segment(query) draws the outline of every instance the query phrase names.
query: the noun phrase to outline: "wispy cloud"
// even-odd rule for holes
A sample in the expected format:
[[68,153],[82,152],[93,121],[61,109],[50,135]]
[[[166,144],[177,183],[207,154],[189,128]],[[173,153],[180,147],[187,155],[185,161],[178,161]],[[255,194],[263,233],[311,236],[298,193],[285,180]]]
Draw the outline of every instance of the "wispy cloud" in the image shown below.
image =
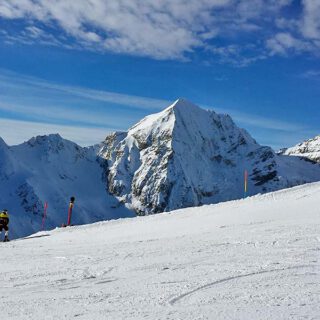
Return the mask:
[[216,58],[219,63],[226,64],[230,64],[236,67],[245,67],[257,61],[267,59],[268,55],[264,48],[261,48],[253,44],[244,45],[232,44],[234,45],[216,46],[208,46],[207,51],[211,52]]
[[[154,99],[85,88],[61,85],[11,72],[0,69],[0,115],[2,123],[0,135],[12,143],[17,143],[27,139],[32,135],[56,132],[67,133],[66,137],[71,139],[80,144],[98,143],[108,132],[116,130],[126,130],[146,115],[162,110],[173,102],[162,99]],[[236,110],[202,106],[220,113],[229,113],[237,124],[255,133],[261,131],[267,131],[272,134],[305,132],[306,128],[302,125],[265,117],[240,112]],[[35,130],[31,129],[35,123]],[[70,130],[66,129],[70,126]]]
[[[307,52],[318,56],[320,45],[320,24],[319,20],[320,8],[319,1],[311,0],[302,0],[300,12],[290,10],[291,6],[298,6],[294,0],[254,0],[250,1],[228,0],[147,0],[143,1],[133,0],[93,0],[89,1],[59,0],[0,0],[0,18],[5,19],[7,27],[12,22],[18,20],[21,26],[18,30],[14,28],[6,28],[0,35],[6,41],[11,43],[18,41],[27,44],[37,43],[103,52],[109,52],[162,59],[176,59],[185,60],[190,59],[197,50],[211,52],[214,61],[244,66],[273,55],[301,54]],[[288,9],[285,16],[283,12],[284,8]]]
[[[81,144],[97,143],[111,130],[125,130],[146,115],[166,107],[171,101],[128,95],[79,87],[66,86],[48,82],[41,79],[26,76],[0,69],[0,118],[4,119],[1,123],[10,123],[6,126],[1,126],[0,135],[14,144],[30,138],[30,134],[46,134],[49,128],[55,132],[60,129],[68,133],[67,126],[71,127],[74,141]],[[85,139],[86,134],[82,133],[82,127],[84,132],[88,132],[89,139]],[[32,131],[31,123],[35,123],[36,130]],[[14,122],[19,127],[13,126]]]
[[72,124],[99,127],[111,126],[119,130],[127,129],[131,125],[145,115],[154,111],[158,111],[171,103],[172,101],[142,97],[80,87],[61,85],[11,72],[0,70],[0,112],[3,116],[38,121],[58,123],[70,123]]
[[23,90],[24,89],[30,90],[31,89],[43,90],[57,91],[61,93],[68,94],[75,96],[103,102],[132,107],[138,109],[159,109],[172,101],[150,98],[124,94],[100,90],[89,89],[84,87],[69,86],[52,83],[44,80],[31,77],[0,69],[0,81],[3,86],[12,86],[17,89]]
[[[182,59],[185,53],[192,51],[196,47],[202,46],[203,41],[211,32],[211,12],[221,10],[229,4],[231,0],[192,0],[187,2],[182,0],[173,1],[169,0],[160,0],[156,2],[151,0],[143,1],[121,0],[117,1],[109,0],[76,1],[70,0],[58,0],[53,2],[49,0],[40,0],[36,2],[29,0],[0,0],[0,15],[6,19],[19,19],[28,18],[32,23],[39,22],[43,25],[54,26],[58,31],[63,32],[69,43],[73,40],[74,44],[89,49],[144,56],[150,56],[157,59]],[[39,41],[43,39],[44,30],[37,26],[42,32],[30,33],[31,38],[38,34]],[[27,29],[22,36],[26,37]]]
[[58,133],[64,138],[75,142],[83,146],[88,146],[93,145],[101,141],[103,141],[107,134],[115,130],[112,128],[96,128],[80,126],[70,126],[46,123],[41,122],[23,121],[8,119],[1,119],[0,117],[1,136],[8,145],[15,145],[27,140],[32,137],[39,135]]
[[300,75],[300,77],[307,79],[319,79],[320,81],[320,70],[309,70],[305,72]]
[[[231,115],[232,117],[237,123],[245,128],[249,126],[252,127],[271,130],[274,131],[290,132],[294,132],[306,130],[306,127],[300,124],[283,121],[277,119],[266,117],[262,117],[257,115],[240,112],[236,110],[228,109],[214,108],[214,111],[221,113],[225,113]],[[207,106],[206,106],[206,108],[213,109]]]
[[293,53],[299,54],[304,53],[309,53],[319,58],[320,46],[320,2],[316,0],[301,0],[301,6],[302,10],[294,17],[281,17],[276,20],[276,26],[279,30],[271,37],[266,42],[266,46],[270,51],[270,55],[280,55],[287,56]]

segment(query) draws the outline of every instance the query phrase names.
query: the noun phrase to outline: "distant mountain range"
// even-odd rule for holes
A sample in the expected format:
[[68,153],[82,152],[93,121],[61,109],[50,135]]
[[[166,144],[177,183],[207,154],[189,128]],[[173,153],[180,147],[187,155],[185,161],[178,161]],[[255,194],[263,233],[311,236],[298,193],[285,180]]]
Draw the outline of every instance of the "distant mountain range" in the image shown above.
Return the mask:
[[318,135],[318,136],[300,143],[293,147],[280,150],[279,154],[287,155],[303,157],[307,158],[313,161],[318,162],[320,163],[320,135]]
[[[230,116],[204,110],[185,100],[180,99],[163,111],[146,117],[126,132],[116,132],[108,136],[101,144],[86,148],[81,147],[56,135],[39,136],[17,146],[8,146],[0,138],[0,208],[7,208],[12,214],[12,228],[14,236],[22,236],[39,230],[41,226],[44,203],[48,202],[48,217],[46,228],[52,228],[66,222],[68,203],[70,195],[76,197],[73,219],[73,223],[80,224],[115,218],[157,213],[185,207],[196,206],[244,197],[244,171],[248,172],[248,196],[320,180],[320,165],[312,161],[306,161],[306,154],[289,153],[288,149],[277,155],[270,147],[259,145],[246,131],[237,127]],[[308,143],[308,148],[319,155],[319,144]]]
[[70,196],[76,196],[75,208],[72,223],[80,224],[121,217],[134,216],[133,212],[127,209],[114,197],[108,194],[105,176],[106,169],[105,162],[96,155],[94,148],[82,148],[74,143],[63,139],[59,135],[37,136],[20,145],[9,147],[0,139],[0,209],[7,208],[11,215],[11,236],[22,236],[40,230],[42,222],[42,216],[44,209],[44,203],[48,202],[48,217],[46,223],[46,228],[53,228],[67,222],[68,205]]

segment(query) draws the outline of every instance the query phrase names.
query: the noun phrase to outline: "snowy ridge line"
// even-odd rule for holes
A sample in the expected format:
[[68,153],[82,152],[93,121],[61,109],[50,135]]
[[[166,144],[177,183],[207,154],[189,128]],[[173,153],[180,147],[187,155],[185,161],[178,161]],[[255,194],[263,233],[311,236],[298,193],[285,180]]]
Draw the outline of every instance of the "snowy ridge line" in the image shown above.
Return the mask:
[[[285,196],[289,194],[294,198],[296,193],[302,192],[310,194],[307,190],[309,189],[313,190],[312,194],[316,193],[320,193],[320,182],[313,182],[280,190],[270,192],[262,194],[261,193],[244,198],[233,200],[228,201],[224,201],[214,204],[205,205],[196,207],[192,207],[195,208],[203,208],[203,209],[212,207],[217,208],[229,206],[236,204],[251,202],[266,200],[270,199],[273,200],[281,200]],[[179,209],[169,212],[162,213],[177,214],[181,212],[185,212],[186,210],[193,208],[184,208],[186,209]],[[318,187],[315,189],[314,187]]]
[[[8,146],[0,139],[0,180],[5,182],[0,185],[0,209],[7,208],[14,218],[10,223],[10,238],[24,237],[43,229],[52,229],[67,222],[67,215],[70,196],[76,196],[76,211],[72,218],[72,224],[83,224],[116,218],[134,216],[134,212],[127,209],[114,197],[106,192],[105,169],[105,161],[98,157],[93,147],[83,148],[72,142],[64,139],[59,134],[50,134],[52,135],[35,137],[26,142],[16,146]],[[43,219],[46,203],[48,204],[45,222]]]
[[[177,218],[183,219],[185,215],[191,215],[189,214],[200,216],[204,214],[200,211],[206,211],[211,209],[224,209],[231,208],[238,204],[250,204],[253,202],[261,202],[269,199],[272,200],[281,200],[289,195],[290,198],[298,199],[309,196],[313,194],[320,193],[320,182],[314,182],[282,190],[275,191],[263,194],[259,194],[249,197],[241,199],[222,202],[215,204],[176,210],[173,211],[160,213],[155,215],[139,216],[131,218],[121,218],[112,220],[100,221],[88,224],[80,225],[75,225],[71,227],[62,228],[58,227],[46,233],[50,234],[56,234],[68,232],[75,232],[78,230],[82,230],[99,228],[103,228],[107,226],[114,227],[120,227],[125,224],[134,224],[139,223],[143,224],[145,221],[149,221],[161,219],[163,221],[164,217],[167,220],[174,216]],[[17,240],[33,238],[41,238],[43,231],[41,231],[31,235],[28,237],[16,239]],[[222,212],[218,212],[219,216],[223,214]],[[295,197],[298,193],[299,197]],[[313,192],[310,194],[310,189]],[[271,220],[265,220],[268,222]]]
[[[270,147],[259,145],[247,131],[238,127],[229,116],[205,110],[184,99],[180,99],[159,113],[147,116],[126,132],[115,132],[107,136],[103,142],[91,147],[83,148],[72,142],[64,139],[58,134],[35,137],[20,145],[8,146],[0,138],[0,180],[6,182],[0,185],[0,208],[6,208],[15,215],[11,222],[11,239],[27,236],[45,228],[49,230],[66,223],[69,200],[72,195],[76,198],[75,209],[71,224],[75,225],[88,224],[101,221],[147,215],[241,199],[244,195],[249,196],[270,192],[320,180],[320,164],[285,155],[276,154]],[[45,219],[43,219],[45,208],[49,208]],[[248,178],[244,184],[244,172]]]
[[129,129],[126,134],[116,132],[109,135],[101,145],[98,154],[108,161],[108,190],[121,202],[125,203],[139,215],[167,212],[184,208],[218,203],[242,198],[244,193],[244,172],[248,172],[248,191],[246,195],[252,195],[265,193],[311,182],[320,181],[320,166],[308,161],[302,161],[295,157],[278,155],[269,147],[259,145],[250,135],[247,131],[238,127],[229,116],[202,109],[187,100],[179,99],[166,109],[158,113],[146,117]]
[[292,147],[288,148],[281,149],[278,153],[280,154],[306,158],[312,161],[319,162],[320,164],[320,135],[318,135],[313,138],[308,140],[306,140]]
[[[320,182],[310,182],[312,183],[308,183],[301,185],[295,186],[288,188],[270,192],[262,194],[260,193],[252,196],[237,200],[233,200],[235,201],[248,200],[253,200],[256,198],[263,199],[267,199],[271,198],[275,200],[274,196],[280,196],[290,194],[295,195],[293,194],[297,193],[302,190],[307,192],[307,189],[314,189],[314,186],[318,186],[317,190],[313,191],[315,192],[319,192],[320,190]],[[217,205],[221,204],[219,203],[220,204],[215,204]]]
[[299,269],[308,268],[312,268],[319,267],[320,265],[298,265],[300,266],[295,266],[283,268],[267,270],[258,271],[244,274],[236,276],[227,277],[219,280],[217,280],[196,288],[183,294],[179,295],[172,299],[167,302],[171,305],[173,305],[184,298],[202,290],[210,288],[218,284],[230,281],[248,277],[258,275],[269,273],[274,273],[283,271]]
[[34,235],[33,235],[26,237],[15,239],[10,241],[12,242],[25,240],[29,240],[36,239],[44,237],[48,237],[51,235],[49,234],[37,235],[37,233]]

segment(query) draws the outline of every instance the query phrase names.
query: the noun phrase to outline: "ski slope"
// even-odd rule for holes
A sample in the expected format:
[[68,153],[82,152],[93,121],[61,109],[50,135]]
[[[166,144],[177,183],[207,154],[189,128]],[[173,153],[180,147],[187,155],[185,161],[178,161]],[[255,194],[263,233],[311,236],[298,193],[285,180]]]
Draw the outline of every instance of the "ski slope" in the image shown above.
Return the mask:
[[1,319],[155,319],[313,319],[320,319],[320,182],[236,201],[180,210],[151,216],[124,219],[56,230],[36,234],[26,239],[1,244],[0,303]]

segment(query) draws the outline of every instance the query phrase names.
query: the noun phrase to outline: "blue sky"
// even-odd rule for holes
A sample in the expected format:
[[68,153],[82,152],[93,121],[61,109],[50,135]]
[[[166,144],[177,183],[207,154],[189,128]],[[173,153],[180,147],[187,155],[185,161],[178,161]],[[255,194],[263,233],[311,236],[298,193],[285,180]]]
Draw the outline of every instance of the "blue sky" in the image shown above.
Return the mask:
[[183,97],[203,107],[230,114],[238,125],[247,129],[259,143],[278,148],[292,145],[320,133],[320,1],[314,0],[157,0],[117,0],[0,0],[0,134],[8,144],[20,143],[34,135],[59,132],[65,137],[83,145],[89,145],[101,141],[110,131],[125,130],[146,115],[159,111],[178,98]]

